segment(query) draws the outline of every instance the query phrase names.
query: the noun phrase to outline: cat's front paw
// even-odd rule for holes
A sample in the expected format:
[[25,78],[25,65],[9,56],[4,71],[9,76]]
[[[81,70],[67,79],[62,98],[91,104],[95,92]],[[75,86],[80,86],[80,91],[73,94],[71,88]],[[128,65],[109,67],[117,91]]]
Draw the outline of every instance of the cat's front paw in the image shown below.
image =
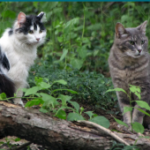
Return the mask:
[[23,107],[24,107],[24,104],[22,100],[20,99],[14,99],[14,104],[19,105]]

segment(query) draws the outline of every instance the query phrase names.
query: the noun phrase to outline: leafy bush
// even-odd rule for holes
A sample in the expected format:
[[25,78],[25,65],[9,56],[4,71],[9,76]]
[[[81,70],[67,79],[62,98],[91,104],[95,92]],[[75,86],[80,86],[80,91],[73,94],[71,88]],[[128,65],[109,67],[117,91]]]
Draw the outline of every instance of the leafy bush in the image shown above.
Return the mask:
[[[52,86],[52,89],[58,89],[56,88],[63,89],[71,89],[78,92],[78,94],[77,95],[73,95],[73,99],[80,101],[84,103],[90,103],[94,105],[99,105],[104,109],[108,109],[111,105],[111,108],[116,100],[116,98],[115,93],[109,94],[105,94],[105,92],[109,89],[113,87],[110,79],[105,77],[101,74],[97,74],[96,72],[88,72],[90,71],[81,72],[77,70],[68,71],[59,69],[57,65],[49,66],[46,64],[51,64],[44,61],[42,65],[40,60],[40,64],[38,65],[37,66],[38,63],[31,68],[29,82],[31,86],[34,86],[35,84],[34,80],[34,76],[39,77],[41,77],[48,81],[51,84],[53,81],[61,79],[65,80],[69,84],[65,85],[58,85],[56,84]],[[69,94],[66,90],[65,92],[62,91],[63,94]]]

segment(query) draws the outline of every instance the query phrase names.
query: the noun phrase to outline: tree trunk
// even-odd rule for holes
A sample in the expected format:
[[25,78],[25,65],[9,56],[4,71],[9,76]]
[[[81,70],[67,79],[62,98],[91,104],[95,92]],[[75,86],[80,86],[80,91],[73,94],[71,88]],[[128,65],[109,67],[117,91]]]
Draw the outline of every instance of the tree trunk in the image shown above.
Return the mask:
[[[115,141],[112,137],[108,135],[98,131],[92,127],[87,127],[86,123],[82,123],[82,125],[79,123],[74,123],[59,119],[50,117],[49,115],[41,113],[38,111],[30,108],[22,108],[22,107],[7,103],[3,102],[0,102],[0,137],[2,137],[10,135],[19,136],[17,137],[23,138],[34,143],[41,144],[49,147],[49,149],[47,150],[86,150],[105,150],[110,149],[111,145],[112,147],[112,142]],[[130,135],[131,134],[127,134],[115,133],[118,135],[123,139],[130,144],[134,144],[136,138],[137,140],[138,138],[136,134]],[[143,149],[141,150],[146,150],[150,149],[150,140],[146,139],[138,140],[137,145]]]

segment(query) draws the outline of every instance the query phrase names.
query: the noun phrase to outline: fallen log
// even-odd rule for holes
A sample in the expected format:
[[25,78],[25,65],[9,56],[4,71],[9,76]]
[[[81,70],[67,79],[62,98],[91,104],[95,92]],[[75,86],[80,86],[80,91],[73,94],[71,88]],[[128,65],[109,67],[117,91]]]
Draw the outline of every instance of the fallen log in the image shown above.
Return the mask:
[[[58,119],[42,113],[32,108],[23,108],[19,106],[11,104],[4,102],[0,102],[0,137],[11,135],[23,138],[34,143],[40,144],[44,146],[48,146],[50,150],[107,150],[112,146],[113,141],[115,141],[115,140],[111,135],[107,134],[102,131],[102,132],[93,126],[90,127],[86,121],[82,122],[71,122],[63,120]],[[132,145],[139,137],[136,134],[130,135],[131,134],[114,133],[128,143]],[[142,139],[138,140],[137,142],[137,146],[142,148],[142,150],[145,150],[150,149],[150,140],[142,138]]]

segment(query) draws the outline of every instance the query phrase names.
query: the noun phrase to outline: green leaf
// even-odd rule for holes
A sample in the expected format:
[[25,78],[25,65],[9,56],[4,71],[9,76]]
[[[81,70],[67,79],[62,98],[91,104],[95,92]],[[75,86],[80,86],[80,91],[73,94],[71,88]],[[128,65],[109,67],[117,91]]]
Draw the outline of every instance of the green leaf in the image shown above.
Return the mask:
[[40,98],[36,98],[32,100],[27,102],[25,105],[25,107],[30,107],[35,105],[39,105],[44,103],[42,99]]
[[69,113],[67,117],[67,120],[70,121],[84,120],[85,120],[83,116],[77,113]]
[[133,107],[128,106],[130,107],[126,106],[123,108],[123,114],[125,114],[127,112],[131,112],[133,109]]
[[65,80],[61,79],[62,80],[56,80],[52,83],[55,84],[53,83],[58,83],[63,85],[67,85],[67,82]]
[[80,107],[80,113],[81,115],[84,110],[84,108],[82,107]]
[[16,142],[22,140],[20,138],[16,138],[15,141]]
[[6,94],[5,93],[1,93],[0,96],[0,100],[2,100],[6,99]]
[[125,93],[126,94],[127,94],[126,91],[121,88],[116,88],[114,89],[110,89],[106,91],[106,93],[109,92],[117,91],[120,92],[121,91]]
[[51,85],[45,82],[41,82],[37,85],[39,85],[41,89],[47,89],[51,87]]
[[90,118],[91,119],[94,114],[93,111],[88,111],[83,113],[87,114],[89,116]]
[[146,108],[144,109],[150,110],[150,107],[147,102],[143,101],[136,101],[136,103],[142,108]]
[[55,89],[57,90],[53,90],[52,93],[56,92],[57,91],[67,91],[73,94],[79,94],[77,92],[69,89]]
[[150,114],[143,110],[139,108],[136,108],[144,114],[150,117]]
[[74,101],[69,101],[69,102],[75,109],[77,113],[79,113],[79,109],[80,107],[78,103]]
[[130,124],[132,125],[132,128],[135,132],[143,134],[142,133],[144,132],[144,128],[143,125],[139,124],[141,123],[135,122]]
[[47,113],[50,112],[46,109],[42,107],[38,110],[43,113]]
[[79,70],[82,66],[83,64],[83,60],[75,58],[72,58],[70,62],[73,68],[74,68]]
[[60,110],[60,112],[59,110],[55,116],[61,119],[67,120],[66,119],[66,112],[64,110]]
[[52,101],[54,103],[57,99],[52,96],[45,93],[40,93],[41,97],[42,95],[42,99],[44,102],[48,102]]
[[1,16],[4,18],[10,18],[15,19],[16,17],[16,12],[9,10],[4,10],[3,12],[2,10]]
[[130,90],[130,91],[136,95],[140,100],[141,98],[141,91],[140,87],[132,85],[131,84],[129,88]]
[[38,6],[38,2],[33,2],[33,5],[37,10]]
[[77,17],[78,18],[74,18],[70,20],[64,25],[67,30],[68,28],[73,26],[78,23],[79,23],[79,18]]
[[98,124],[106,128],[109,128],[110,124],[109,120],[106,118],[102,116],[98,116],[96,117],[95,117],[89,120],[90,121]]
[[58,98],[56,99],[60,99],[62,102],[63,107],[64,106],[68,104],[66,102],[70,101],[72,98],[71,96],[65,95],[60,94]]
[[32,94],[36,94],[37,92],[37,91],[41,90],[41,88],[37,86],[33,86],[35,87],[30,88],[25,91],[25,96],[31,95]]
[[66,56],[68,52],[68,51],[69,50],[64,48],[63,50],[63,54],[61,56],[60,61],[62,61]]
[[78,54],[82,59],[86,58],[87,53],[87,49],[84,47],[79,47],[77,50]]
[[124,126],[128,127],[128,125],[122,121],[118,119],[114,118],[117,123]]
[[67,109],[74,111],[76,111],[71,107],[65,106],[61,106],[57,111],[55,114],[56,116],[57,114],[60,110]]
[[43,82],[43,78],[39,77],[35,77],[35,79],[34,79],[36,83],[36,85],[39,85],[39,83]]

